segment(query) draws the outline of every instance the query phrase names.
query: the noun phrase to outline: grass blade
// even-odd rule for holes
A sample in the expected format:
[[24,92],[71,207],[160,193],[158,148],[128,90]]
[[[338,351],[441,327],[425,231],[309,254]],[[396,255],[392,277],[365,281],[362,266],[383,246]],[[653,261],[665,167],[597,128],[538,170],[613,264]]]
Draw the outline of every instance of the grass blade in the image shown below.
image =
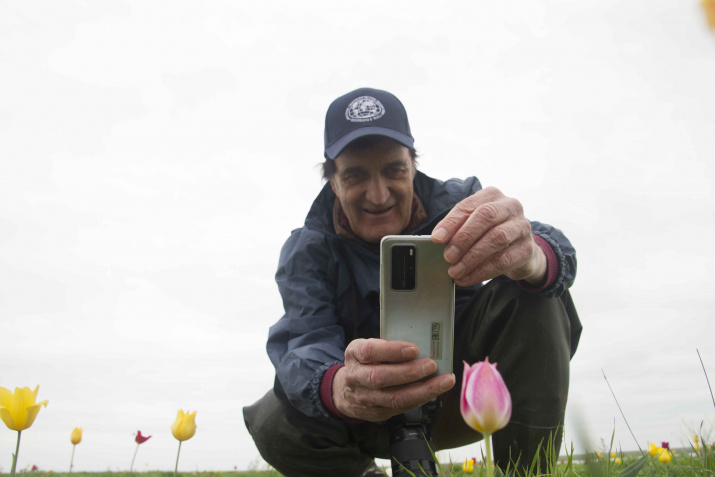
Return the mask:
[[696,349],[696,351],[700,360],[706,379],[711,395],[711,397],[713,401],[714,407],[715,405],[715,396],[713,396],[713,393],[712,388],[710,384],[708,376],[703,363],[702,359],[700,355],[699,350]]
[[[602,370],[603,375],[610,390],[613,396],[619,410],[629,430],[642,455],[643,451],[640,446],[631,428],[630,427],[617,399],[614,392],[609,383],[606,376],[604,371]],[[614,431],[615,433],[615,428]]]
[[636,477],[636,476],[649,460],[649,455],[645,454],[637,461],[629,466],[618,474],[618,477]]

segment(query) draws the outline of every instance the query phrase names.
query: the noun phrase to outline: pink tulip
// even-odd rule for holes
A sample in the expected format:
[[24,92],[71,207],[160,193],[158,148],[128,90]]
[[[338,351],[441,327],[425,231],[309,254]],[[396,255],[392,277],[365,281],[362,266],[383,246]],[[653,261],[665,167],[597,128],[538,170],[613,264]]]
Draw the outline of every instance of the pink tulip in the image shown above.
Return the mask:
[[464,361],[464,374],[461,393],[460,408],[464,420],[470,427],[483,434],[490,434],[506,426],[510,419],[512,408],[511,396],[502,377],[496,368],[496,363],[488,363],[488,356],[485,361],[476,363],[471,367]]

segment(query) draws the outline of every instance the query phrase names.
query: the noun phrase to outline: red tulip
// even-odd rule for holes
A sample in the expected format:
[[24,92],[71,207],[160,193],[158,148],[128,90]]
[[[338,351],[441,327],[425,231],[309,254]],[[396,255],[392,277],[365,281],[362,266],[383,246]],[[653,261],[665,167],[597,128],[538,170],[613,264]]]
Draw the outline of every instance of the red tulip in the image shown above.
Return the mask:
[[135,436],[135,441],[137,444],[141,444],[145,442],[150,438],[153,436],[143,436],[141,433],[141,431],[138,431],[136,437]]

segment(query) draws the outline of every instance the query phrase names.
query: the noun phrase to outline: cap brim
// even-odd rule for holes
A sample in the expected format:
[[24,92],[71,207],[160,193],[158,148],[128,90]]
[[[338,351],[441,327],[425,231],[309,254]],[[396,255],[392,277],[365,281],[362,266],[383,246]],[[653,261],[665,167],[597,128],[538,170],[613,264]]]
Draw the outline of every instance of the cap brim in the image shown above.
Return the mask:
[[400,132],[391,129],[380,127],[363,127],[350,132],[341,138],[325,150],[325,154],[329,159],[334,160],[349,143],[361,137],[372,135],[377,135],[390,138],[409,148],[413,147],[414,142],[413,138]]

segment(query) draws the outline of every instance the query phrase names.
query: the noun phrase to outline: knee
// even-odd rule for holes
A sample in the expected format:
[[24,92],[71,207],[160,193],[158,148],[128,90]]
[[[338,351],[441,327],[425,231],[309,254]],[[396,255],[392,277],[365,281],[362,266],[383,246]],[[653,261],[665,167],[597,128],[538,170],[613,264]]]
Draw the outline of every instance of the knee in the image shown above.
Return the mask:
[[565,352],[566,360],[570,359],[571,354],[571,335],[570,314],[562,299],[558,297],[547,297],[523,290],[512,282],[502,282],[502,291],[505,295],[507,313],[517,326],[511,329],[518,328],[522,330],[522,336],[533,344],[543,349],[561,350],[561,352],[548,354],[562,359]]
[[272,464],[278,456],[276,453],[285,452],[285,446],[291,439],[286,434],[288,428],[287,421],[287,414],[284,403],[277,398],[272,389],[262,398],[250,406],[243,408],[244,419],[246,427],[263,459]]

